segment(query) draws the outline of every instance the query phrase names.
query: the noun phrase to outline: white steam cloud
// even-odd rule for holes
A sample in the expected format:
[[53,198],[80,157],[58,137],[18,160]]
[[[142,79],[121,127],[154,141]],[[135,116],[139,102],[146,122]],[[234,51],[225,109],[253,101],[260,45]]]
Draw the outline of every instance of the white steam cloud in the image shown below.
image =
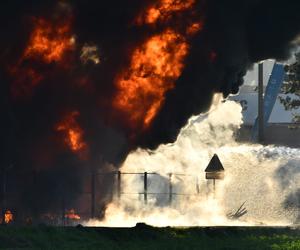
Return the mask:
[[[122,175],[122,194],[120,199],[115,198],[112,203],[108,205],[104,221],[93,220],[85,223],[91,226],[133,226],[138,222],[143,222],[156,226],[202,226],[225,225],[288,225],[299,222],[300,192],[300,150],[283,147],[265,146],[254,144],[242,144],[235,141],[235,136],[242,123],[241,106],[233,101],[220,102],[220,98],[216,98],[213,107],[207,114],[192,118],[189,123],[181,132],[175,144],[162,145],[155,151],[144,150],[140,149],[130,154],[121,169],[122,172],[147,172],[160,174],[148,176],[148,202],[145,206],[143,199],[143,175]],[[214,196],[211,181],[206,181],[204,171],[210,159],[216,152],[225,167],[225,180],[216,180],[216,192]],[[238,219],[234,220],[228,218],[228,214],[237,210],[244,202],[247,213]],[[172,204],[169,203],[169,176],[172,172]]]

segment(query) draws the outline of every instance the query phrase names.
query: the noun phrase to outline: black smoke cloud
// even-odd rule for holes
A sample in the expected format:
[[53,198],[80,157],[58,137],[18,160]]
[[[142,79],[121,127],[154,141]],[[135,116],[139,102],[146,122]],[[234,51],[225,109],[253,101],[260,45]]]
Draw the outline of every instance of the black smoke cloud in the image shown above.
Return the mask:
[[[300,18],[298,14],[300,7],[300,2],[296,0],[284,2],[280,1],[264,0],[236,1],[216,0],[207,2],[205,15],[206,19],[204,30],[192,41],[192,48],[184,72],[176,84],[176,88],[168,93],[165,104],[155,121],[151,131],[141,139],[141,145],[154,148],[161,143],[173,142],[181,129],[192,115],[196,115],[208,109],[211,103],[213,93],[220,92],[225,96],[237,93],[243,82],[243,78],[247,70],[252,67],[253,63],[270,58],[281,60],[288,58],[294,45],[292,42],[300,32]],[[207,54],[214,50],[217,56],[214,63],[209,62]]]
[[[123,161],[129,152],[137,147],[155,148],[160,144],[174,141],[180,130],[191,116],[205,111],[209,108],[213,94],[220,91],[225,96],[236,92],[243,83],[243,76],[253,63],[267,58],[284,59],[288,56],[293,45],[292,41],[300,32],[300,2],[296,0],[283,1],[265,0],[197,0],[194,11],[206,20],[203,30],[190,41],[190,53],[186,60],[184,71],[176,83],[175,88],[167,93],[164,105],[147,132],[139,133],[135,141],[129,141],[127,132],[122,125],[111,122],[111,118],[119,115],[108,104],[116,90],[113,82],[116,76],[129,62],[133,49],[149,37],[168,26],[179,30],[190,18],[189,13],[172,18],[166,23],[158,24],[154,27],[134,25],[134,20],[141,11],[158,0],[141,1],[137,0],[123,1],[114,1],[78,0],[57,2],[32,0],[28,1],[13,0],[1,2],[0,28],[1,32],[0,49],[1,141],[0,146],[1,168],[13,164],[12,172],[34,172],[38,181],[19,181],[23,186],[19,191],[21,203],[37,211],[44,212],[51,207],[52,201],[60,199],[63,190],[78,192],[85,182],[79,172],[96,167],[106,170],[104,162],[112,163],[117,166]],[[34,67],[40,70],[47,77],[34,89],[30,98],[15,100],[11,95],[11,78],[7,72],[8,66],[17,62],[27,44],[32,27],[32,17],[43,17],[54,22],[69,15],[73,18],[73,31],[76,36],[77,48],[72,58],[72,65],[67,71],[59,68],[55,63],[45,66],[35,62]],[[78,122],[85,132],[85,140],[89,147],[89,157],[84,162],[62,145],[61,139],[53,127],[66,113],[74,110],[81,112]],[[99,49],[101,64],[95,65],[91,63],[84,65],[80,61],[80,48],[86,44],[96,45]],[[101,184],[102,196],[112,188],[112,180],[108,179]],[[84,87],[76,83],[80,79],[87,79],[88,85]],[[24,67],[32,62],[25,62],[18,67]],[[29,197],[28,193],[35,193],[34,199]]]

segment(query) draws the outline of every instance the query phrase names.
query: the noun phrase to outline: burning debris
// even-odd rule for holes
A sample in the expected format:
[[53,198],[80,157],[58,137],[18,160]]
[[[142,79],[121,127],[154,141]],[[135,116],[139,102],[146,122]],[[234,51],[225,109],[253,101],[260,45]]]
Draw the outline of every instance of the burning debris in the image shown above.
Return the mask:
[[89,62],[93,62],[95,64],[99,64],[101,61],[99,56],[99,52],[97,46],[93,45],[84,44],[86,45],[82,46],[80,58],[83,63],[86,64]]
[[[208,110],[214,93],[219,92],[225,96],[237,92],[246,71],[254,62],[268,58],[282,59],[287,56],[300,29],[298,10],[300,4],[294,0],[283,4],[269,0],[259,1],[246,0],[242,2],[215,0],[211,1],[197,0],[167,0],[102,2],[96,1],[36,1],[28,2],[14,0],[3,3],[0,23],[3,36],[0,43],[1,113],[1,167],[15,163],[14,173],[39,173],[33,182],[20,177],[10,183],[21,192],[34,193],[38,196],[43,196],[43,209],[32,202],[31,198],[24,195],[16,203],[38,213],[45,213],[46,207],[52,207],[52,198],[57,197],[54,203],[58,207],[61,192],[66,189],[85,190],[87,185],[82,179],[82,171],[90,172],[94,168],[104,169],[118,168],[130,152],[140,147],[154,149],[163,144],[175,141],[179,132],[187,123],[190,117]],[[103,195],[99,195],[100,207],[106,208],[108,192],[113,185],[113,179],[101,183]],[[289,13],[288,18],[282,18],[282,12]],[[105,161],[99,162],[100,154]],[[69,198],[75,202],[77,197]]]

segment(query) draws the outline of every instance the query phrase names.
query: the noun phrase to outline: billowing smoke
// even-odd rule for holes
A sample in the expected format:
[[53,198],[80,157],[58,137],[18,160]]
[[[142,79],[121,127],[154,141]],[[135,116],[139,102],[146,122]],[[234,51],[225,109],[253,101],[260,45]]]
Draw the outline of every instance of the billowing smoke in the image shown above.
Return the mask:
[[[129,152],[137,147],[154,148],[163,143],[175,141],[180,130],[191,116],[208,110],[214,92],[221,92],[224,96],[237,92],[246,71],[254,62],[268,58],[283,59],[287,57],[300,28],[299,15],[299,1],[288,1],[284,4],[270,0],[254,1],[155,0],[151,1],[64,1],[3,1],[0,15],[1,39],[0,43],[1,119],[1,166],[12,166],[9,171],[13,173],[32,172],[31,178],[19,177],[14,181],[20,185],[22,205],[45,211],[51,208],[50,204],[53,199],[59,200],[63,189],[69,199],[74,200],[69,194],[85,186],[81,172],[97,168],[111,170],[110,162],[117,167],[124,160]],[[100,186],[104,195],[109,191],[112,180],[108,179]]]

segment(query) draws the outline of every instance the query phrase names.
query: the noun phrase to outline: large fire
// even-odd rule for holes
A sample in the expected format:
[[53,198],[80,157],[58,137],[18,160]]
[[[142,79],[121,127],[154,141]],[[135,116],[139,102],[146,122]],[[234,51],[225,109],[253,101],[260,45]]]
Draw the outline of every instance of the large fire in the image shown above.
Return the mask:
[[172,30],[168,30],[163,33],[152,37],[147,41],[141,47],[136,49],[132,56],[131,64],[128,70],[123,73],[119,78],[117,83],[119,90],[114,103],[118,108],[129,115],[130,123],[134,129],[140,126],[143,128],[147,128],[164,101],[164,96],[167,91],[173,88],[174,82],[180,75],[183,68],[183,60],[186,55],[188,50],[188,46],[183,37]]
[[79,153],[83,154],[86,150],[87,149],[87,145],[84,141],[83,136],[83,131],[76,120],[76,119],[79,115],[79,112],[75,111],[65,116],[63,120],[56,126],[56,131],[62,132],[64,135],[64,140],[65,142],[73,152]]
[[[152,122],[164,103],[166,93],[174,88],[176,81],[180,76],[184,67],[184,61],[189,51],[189,38],[201,30],[203,23],[192,15],[190,22],[182,29],[176,30],[167,26],[156,33],[152,35],[133,50],[128,68],[123,70],[116,76],[115,81],[117,92],[111,101],[114,108],[121,113],[121,117],[126,117],[126,124],[132,131],[137,130],[143,131],[149,128]],[[41,72],[40,67],[36,67],[32,64],[25,63],[27,60],[44,64],[53,64],[65,67],[65,63],[66,55],[75,50],[75,37],[72,32],[72,18],[65,17],[62,21],[54,20],[50,21],[44,18],[32,18],[33,22],[33,29],[29,37],[28,43],[18,63],[9,69],[14,78],[12,85],[12,89],[15,96],[26,95],[31,95],[33,89],[45,78],[49,72]],[[157,23],[166,22],[175,15],[182,12],[191,11],[193,14],[193,8],[195,4],[195,0],[160,0],[143,11],[137,18],[135,24],[150,26]],[[67,129],[66,126],[59,126],[59,131],[66,130],[68,135],[67,139],[71,149],[75,152],[80,150],[86,146],[81,140],[82,134],[78,129]],[[98,58],[93,58],[96,64],[99,62]],[[82,53],[81,58],[85,62],[86,59]]]
[[[132,130],[140,129],[144,130],[148,128],[164,103],[166,93],[170,90],[174,88],[176,81],[181,74],[184,67],[184,62],[189,50],[188,38],[202,29],[203,23],[200,21],[190,23],[183,34],[178,32],[173,29],[167,28],[158,34],[152,36],[137,48],[132,53],[130,66],[117,77],[116,85],[118,90],[113,103],[115,108],[126,115],[129,126]],[[138,18],[137,25],[147,24],[151,25],[167,18],[174,12],[184,11],[191,8],[195,4],[194,0],[185,1],[171,0],[162,0],[155,6],[150,7]]]

